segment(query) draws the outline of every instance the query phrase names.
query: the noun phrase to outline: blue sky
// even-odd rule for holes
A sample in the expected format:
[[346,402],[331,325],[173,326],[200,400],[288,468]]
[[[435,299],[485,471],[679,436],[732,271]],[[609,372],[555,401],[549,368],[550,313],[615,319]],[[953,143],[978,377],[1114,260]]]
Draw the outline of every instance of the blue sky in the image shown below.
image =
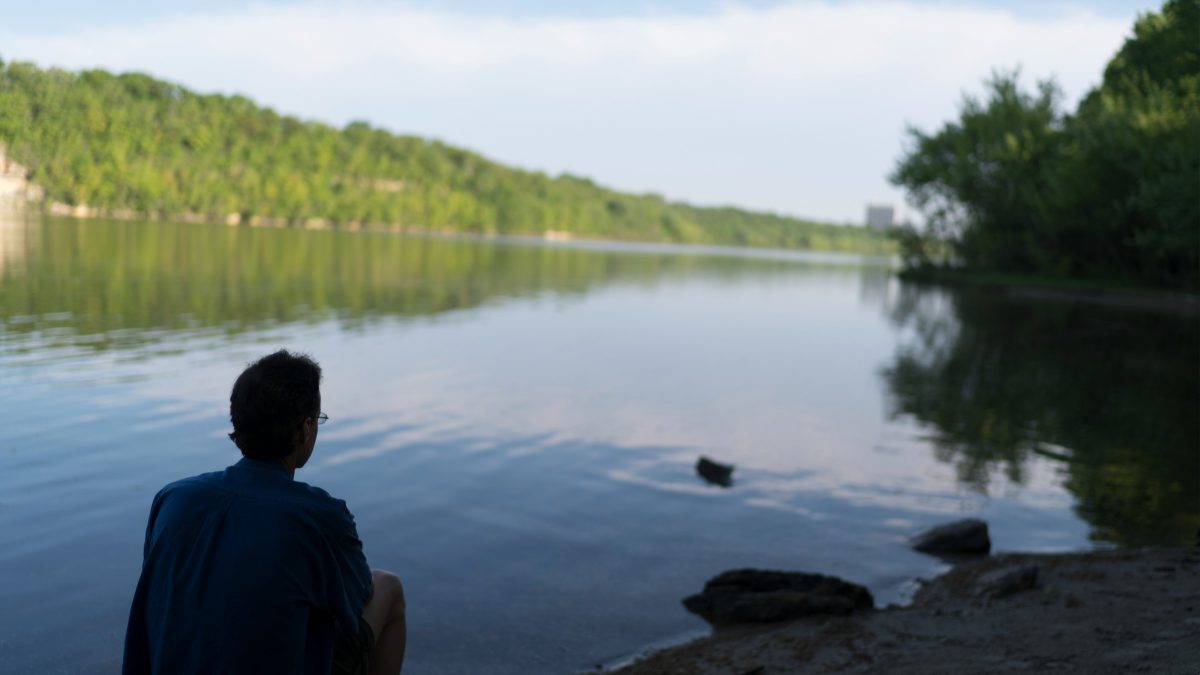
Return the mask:
[[95,67],[148,72],[205,92],[242,93],[284,112],[339,125],[360,118],[394,131],[442,139],[520,167],[585,175],[614,187],[706,204],[729,204],[835,221],[860,221],[866,202],[902,204],[903,196],[884,179],[901,150],[905,124],[930,128],[952,116],[964,90],[975,91],[993,68],[1021,66],[1027,81],[1053,76],[1062,84],[1069,106],[1099,80],[1105,61],[1120,45],[1138,12],[1156,9],[1159,3],[1110,0],[1084,3],[887,0],[686,2],[457,0],[424,3],[334,0],[239,2],[234,0],[120,1],[51,0],[38,3],[12,3],[0,24],[0,57],[73,68]]

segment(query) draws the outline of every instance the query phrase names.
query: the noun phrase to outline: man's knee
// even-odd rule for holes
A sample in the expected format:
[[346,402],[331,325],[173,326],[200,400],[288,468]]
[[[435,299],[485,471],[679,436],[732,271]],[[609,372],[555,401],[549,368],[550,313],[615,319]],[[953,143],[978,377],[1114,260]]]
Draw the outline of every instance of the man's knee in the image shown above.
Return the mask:
[[398,576],[386,570],[372,569],[372,580],[375,594],[390,605],[396,610],[403,612],[405,608],[405,600],[403,586]]

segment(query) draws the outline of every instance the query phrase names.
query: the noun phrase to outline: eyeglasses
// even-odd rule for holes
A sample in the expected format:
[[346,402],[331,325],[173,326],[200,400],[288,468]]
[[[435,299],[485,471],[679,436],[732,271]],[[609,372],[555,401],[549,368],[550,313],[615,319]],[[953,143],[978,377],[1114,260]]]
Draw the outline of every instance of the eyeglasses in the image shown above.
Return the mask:
[[326,423],[329,419],[328,415],[322,412],[313,417],[316,421],[318,425],[322,425]]

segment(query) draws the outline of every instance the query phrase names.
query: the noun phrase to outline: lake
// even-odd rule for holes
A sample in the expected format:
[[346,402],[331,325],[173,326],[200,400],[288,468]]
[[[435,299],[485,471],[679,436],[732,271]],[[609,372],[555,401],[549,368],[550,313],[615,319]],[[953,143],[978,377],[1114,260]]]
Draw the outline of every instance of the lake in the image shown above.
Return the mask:
[[[573,673],[620,661],[647,647],[702,635],[707,626],[679,603],[724,569],[747,566],[829,573],[869,586],[879,606],[906,600],[915,580],[945,569],[939,560],[910,551],[905,538],[927,526],[971,515],[988,520],[997,551],[1055,551],[1192,542],[1200,522],[1200,327],[1195,314],[1010,297],[1000,293],[958,292],[899,283],[886,261],[847,256],[648,245],[479,240],[366,233],[11,218],[0,222],[0,659],[4,673],[105,673],[117,671],[151,498],[167,481],[232,465],[240,455],[228,438],[228,389],[247,362],[281,346],[311,353],[324,366],[323,410],[330,415],[311,463],[296,476],[348,501],[371,564],[398,572],[407,587],[410,636],[406,673]],[[737,465],[732,487],[708,486],[693,470],[700,454]]]

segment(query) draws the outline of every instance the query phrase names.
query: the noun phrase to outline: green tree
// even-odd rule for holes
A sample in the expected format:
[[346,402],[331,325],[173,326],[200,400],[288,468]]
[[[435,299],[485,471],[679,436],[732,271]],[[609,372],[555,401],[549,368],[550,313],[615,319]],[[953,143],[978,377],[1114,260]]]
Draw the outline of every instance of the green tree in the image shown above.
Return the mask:
[[1200,288],[1200,3],[1190,0],[1165,3],[1162,13],[1143,15],[1134,26],[1134,33],[1108,65],[1101,85],[1088,94],[1066,126],[1066,153],[1057,182],[1062,199],[1055,212],[1063,229],[1063,240],[1081,251],[1076,271],[1146,281],[1169,287]]
[[964,97],[959,120],[947,123],[933,135],[909,128],[910,145],[889,180],[907,189],[914,204],[923,211],[930,236],[952,242],[956,254],[966,266],[992,270],[1036,271],[1054,263],[1046,246],[1043,226],[1048,217],[1050,178],[1061,153],[1059,91],[1052,81],[1040,82],[1035,93],[1022,92],[1017,72],[996,73],[986,82],[987,100]]
[[948,242],[956,256],[954,262],[973,270],[1118,280],[1135,284],[1200,291],[1200,1],[1168,0],[1161,11],[1140,16],[1129,39],[1108,64],[1102,84],[1087,95],[1072,116],[1058,112],[1059,95],[1052,82],[1040,82],[1035,93],[1023,92],[1015,72],[995,74],[987,83],[987,99],[966,98],[958,118],[931,134],[909,128],[910,143],[889,179],[909,192],[911,201],[926,214],[927,228],[921,239],[908,232],[899,242],[911,265],[928,264],[928,239]]
[[201,95],[142,74],[113,75],[98,69],[76,73],[0,61],[0,142],[46,191],[48,202],[88,205],[107,212],[132,211],[151,218],[204,218],[220,222],[235,214],[248,223],[256,217],[298,225],[316,219],[337,226],[352,224],[482,233],[539,234],[552,228],[592,237],[766,246],[800,246],[819,240],[841,250],[889,251],[891,244],[877,232],[732,209],[705,209],[670,203],[655,195],[620,194],[582,178],[520,171],[444,143],[394,134],[359,121],[340,129],[279,114],[238,96]]

